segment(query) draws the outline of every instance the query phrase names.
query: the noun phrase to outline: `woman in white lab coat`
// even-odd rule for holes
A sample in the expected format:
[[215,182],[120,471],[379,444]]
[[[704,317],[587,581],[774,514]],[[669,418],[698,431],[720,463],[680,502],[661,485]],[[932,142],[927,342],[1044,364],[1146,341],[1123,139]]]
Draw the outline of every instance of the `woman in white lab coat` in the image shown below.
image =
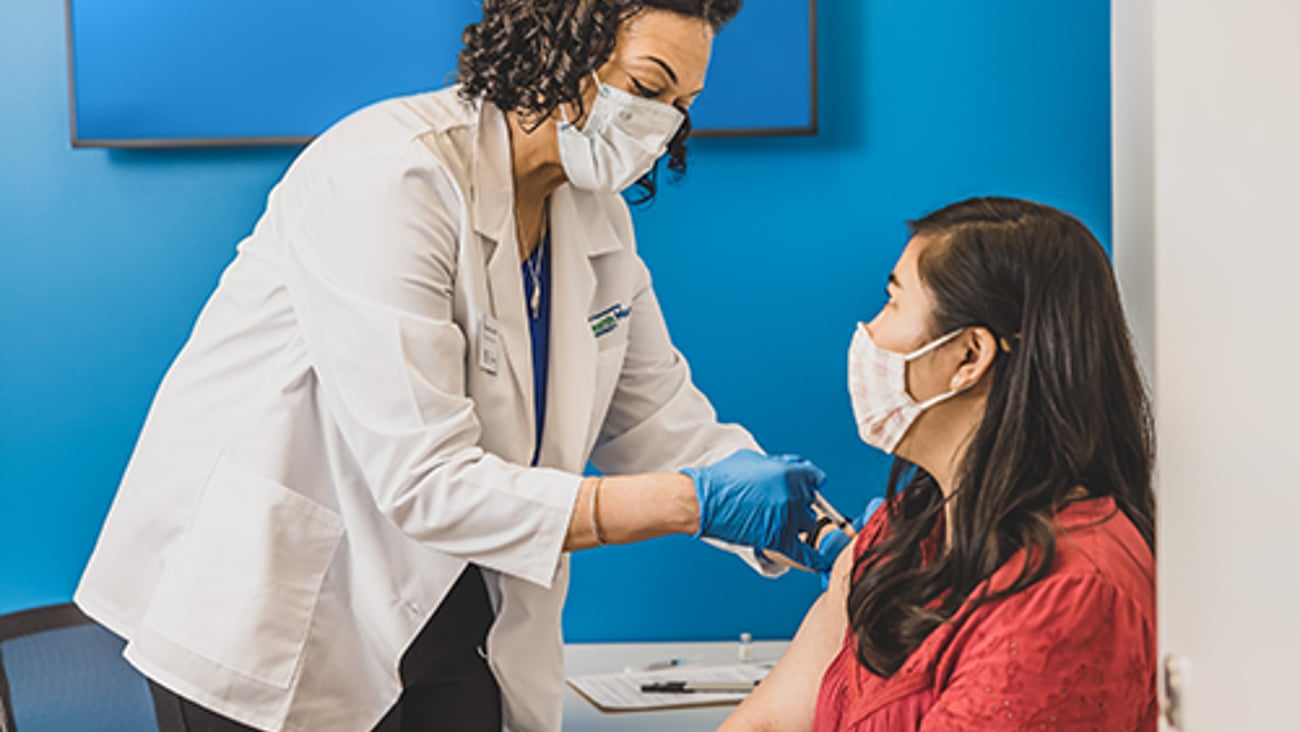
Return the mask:
[[[240,248],[162,385],[75,599],[87,613],[128,640],[126,655],[154,684],[156,703],[192,730],[559,730],[563,691],[561,609],[567,585],[569,551],[681,532],[728,544],[764,572],[777,572],[753,548],[771,549],[813,567],[828,563],[797,539],[812,523],[809,506],[821,472],[798,458],[762,458],[752,437],[738,426],[720,424],[670,341],[620,191],[636,182],[643,197],[655,194],[654,164],[667,151],[670,168],[685,170],[686,109],[702,89],[714,33],[738,11],[740,0],[486,0],[483,20],[467,29],[458,87],[380,103],[342,120],[306,149],[271,193],[265,214]],[[582,478],[589,459],[610,478]]]

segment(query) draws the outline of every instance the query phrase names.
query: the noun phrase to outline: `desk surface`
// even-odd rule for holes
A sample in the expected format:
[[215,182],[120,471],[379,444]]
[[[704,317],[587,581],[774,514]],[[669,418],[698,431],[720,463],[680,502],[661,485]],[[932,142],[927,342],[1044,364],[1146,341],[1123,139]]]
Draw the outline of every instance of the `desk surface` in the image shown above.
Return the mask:
[[[724,642],[585,644],[568,644],[565,649],[566,672],[569,676],[620,671],[629,666],[635,667],[670,658],[688,658],[701,664],[732,664],[738,661],[738,642]],[[571,688],[567,686],[564,707],[564,732],[661,732],[666,729],[675,732],[705,732],[715,730],[733,710],[734,706],[718,706],[654,711],[609,713],[600,711]],[[752,644],[752,660],[776,660],[789,643],[785,641],[759,641]]]

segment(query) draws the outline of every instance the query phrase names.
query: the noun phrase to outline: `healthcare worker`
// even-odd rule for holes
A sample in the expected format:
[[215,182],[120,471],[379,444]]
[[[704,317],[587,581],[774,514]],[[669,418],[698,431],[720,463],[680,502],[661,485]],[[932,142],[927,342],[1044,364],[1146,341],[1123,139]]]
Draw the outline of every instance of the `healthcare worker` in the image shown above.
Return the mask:
[[[764,548],[821,570],[829,563],[797,538],[814,524],[809,504],[824,475],[803,459],[764,457],[746,430],[719,422],[670,340],[620,192],[635,183],[644,198],[655,192],[654,165],[666,151],[671,169],[684,170],[688,107],[702,89],[715,32],[737,13],[740,0],[484,0],[482,21],[466,29],[457,87],[373,105],[341,121],[305,150],[270,195],[266,211],[221,280],[164,380],[75,599],[88,614],[128,640],[125,656],[151,679],[160,716],[180,718],[189,730],[560,730],[563,689],[561,610],[568,580],[567,552],[680,532],[726,543],[766,574],[780,571],[755,552]],[[582,478],[589,459],[609,478]]]

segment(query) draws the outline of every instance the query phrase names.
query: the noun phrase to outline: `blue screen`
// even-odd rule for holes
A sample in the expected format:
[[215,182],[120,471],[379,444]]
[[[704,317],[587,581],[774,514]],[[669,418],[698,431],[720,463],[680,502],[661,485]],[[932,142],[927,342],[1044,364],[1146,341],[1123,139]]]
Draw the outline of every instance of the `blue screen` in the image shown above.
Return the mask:
[[[156,141],[165,144],[309,138],[353,110],[385,98],[440,88],[453,81],[463,29],[480,18],[480,5],[475,0],[372,0],[368,2],[321,3],[316,0],[177,2],[170,0],[70,0],[75,143],[85,145]],[[763,0],[746,4],[742,14],[717,37],[707,90],[692,112],[695,128],[705,134],[807,134],[815,131],[811,0]]]

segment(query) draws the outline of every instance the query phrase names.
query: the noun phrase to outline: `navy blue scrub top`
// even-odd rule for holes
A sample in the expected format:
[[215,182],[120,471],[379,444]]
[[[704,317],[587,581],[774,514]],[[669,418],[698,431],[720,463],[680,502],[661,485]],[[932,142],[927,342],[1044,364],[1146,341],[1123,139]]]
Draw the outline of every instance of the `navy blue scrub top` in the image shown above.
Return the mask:
[[[532,465],[536,466],[538,462],[543,431],[547,394],[547,377],[548,371],[551,288],[551,248],[550,233],[548,229],[541,244],[523,265],[523,277],[526,313],[529,323],[532,352],[536,437]],[[531,305],[534,289],[533,271],[539,272],[537,280],[541,290],[537,317],[533,317]]]

